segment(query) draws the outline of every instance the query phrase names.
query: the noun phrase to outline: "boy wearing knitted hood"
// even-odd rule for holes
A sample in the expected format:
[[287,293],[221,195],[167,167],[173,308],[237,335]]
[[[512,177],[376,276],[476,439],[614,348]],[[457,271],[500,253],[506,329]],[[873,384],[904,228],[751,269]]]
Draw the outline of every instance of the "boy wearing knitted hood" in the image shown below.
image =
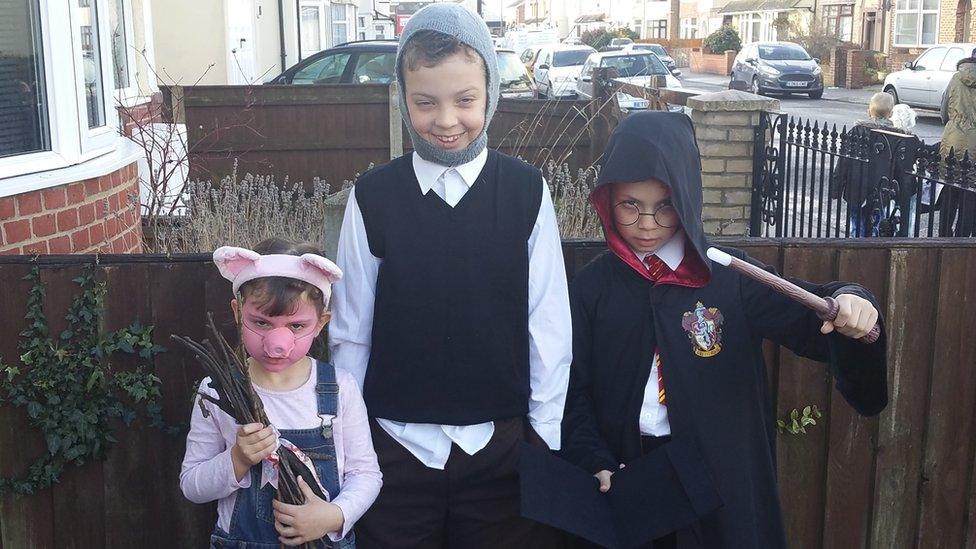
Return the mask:
[[351,193],[342,228],[337,259],[346,275],[333,294],[336,323],[329,329],[333,362],[353,372],[362,384],[380,465],[385,472],[384,488],[375,504],[356,526],[359,547],[547,547],[559,543],[558,532],[520,517],[518,450],[521,440],[557,449],[571,357],[571,331],[565,271],[553,205],[540,171],[519,160],[487,149],[487,130],[499,93],[498,67],[488,27],[477,15],[455,4],[429,5],[411,17],[400,39],[396,69],[403,115],[415,150],[361,176]]
[[[691,120],[681,113],[647,112],[630,115],[615,128],[601,162],[602,170],[589,199],[602,220],[609,251],[581,270],[571,284],[574,347],[570,387],[563,427],[563,456],[598,477],[601,492],[612,490],[615,472],[651,453],[642,463],[664,464],[653,476],[659,484],[647,488],[645,505],[656,511],[638,529],[655,540],[643,548],[786,548],[786,543],[776,484],[774,420],[762,350],[762,339],[769,339],[804,357],[829,363],[838,390],[853,408],[865,416],[879,413],[887,403],[885,335],[871,345],[856,341],[873,327],[879,316],[872,295],[860,285],[835,282],[819,285],[792,280],[819,296],[834,296],[841,308],[834,322],[821,322],[814,312],[763,285],[726,268],[714,267],[705,252],[711,244],[702,227],[701,163]],[[749,261],[744,253],[727,247],[726,252]]]

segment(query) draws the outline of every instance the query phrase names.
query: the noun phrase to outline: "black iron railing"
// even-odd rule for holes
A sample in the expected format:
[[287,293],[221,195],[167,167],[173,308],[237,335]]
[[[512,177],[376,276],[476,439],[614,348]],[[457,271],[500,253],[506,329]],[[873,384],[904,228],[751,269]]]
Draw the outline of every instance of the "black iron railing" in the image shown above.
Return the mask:
[[750,235],[757,236],[830,238],[884,236],[973,236],[976,231],[976,164],[965,153],[960,159],[953,155],[943,158],[937,145],[926,145],[915,136],[876,126],[858,125],[851,128],[831,126],[782,114],[763,115],[755,130],[752,209]]

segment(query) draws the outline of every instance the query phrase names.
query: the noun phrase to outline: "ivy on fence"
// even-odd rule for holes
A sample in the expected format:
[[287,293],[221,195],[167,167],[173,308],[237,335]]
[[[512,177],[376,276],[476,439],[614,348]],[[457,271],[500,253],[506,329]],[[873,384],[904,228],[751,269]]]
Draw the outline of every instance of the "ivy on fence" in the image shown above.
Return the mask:
[[[160,380],[151,370],[152,358],[166,349],[152,342],[152,326],[144,326],[136,321],[126,328],[102,335],[99,329],[104,311],[105,284],[95,281],[94,266],[89,265],[75,281],[81,292],[73,298],[66,315],[67,327],[55,339],[49,332],[49,325],[43,310],[45,290],[37,266],[24,278],[31,282],[25,318],[28,326],[20,334],[20,361],[25,370],[0,363],[0,400],[25,409],[31,426],[42,431],[48,451],[36,459],[21,476],[0,477],[0,493],[11,492],[27,496],[55,484],[68,464],[80,465],[103,458],[116,441],[113,418],[120,418],[128,427],[137,416],[134,408],[141,406],[150,425],[170,433],[176,430],[163,425],[160,403]],[[141,364],[131,371],[114,370],[109,360],[116,352],[136,356]]]

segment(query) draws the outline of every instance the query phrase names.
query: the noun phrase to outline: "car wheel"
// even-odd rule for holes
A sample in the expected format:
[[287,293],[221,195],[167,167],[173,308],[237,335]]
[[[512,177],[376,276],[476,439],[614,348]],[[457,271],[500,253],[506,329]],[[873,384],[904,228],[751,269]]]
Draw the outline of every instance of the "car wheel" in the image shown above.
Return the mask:
[[899,100],[897,92],[893,86],[890,86],[886,88],[885,87],[884,91],[892,96],[895,104],[899,104]]
[[823,95],[823,89],[822,89],[815,91],[811,92],[810,91],[808,95],[810,99],[820,99]]
[[751,82],[750,92],[757,95],[763,95],[763,91],[759,85],[758,78],[754,76]]

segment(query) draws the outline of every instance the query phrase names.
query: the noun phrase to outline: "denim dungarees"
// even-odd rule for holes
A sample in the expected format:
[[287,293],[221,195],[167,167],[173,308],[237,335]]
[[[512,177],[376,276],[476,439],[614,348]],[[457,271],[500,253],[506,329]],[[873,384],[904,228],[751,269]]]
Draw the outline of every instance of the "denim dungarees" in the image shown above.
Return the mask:
[[[261,488],[261,463],[250,468],[251,482],[249,488],[238,490],[228,533],[216,527],[211,537],[211,547],[243,549],[280,548],[279,535],[275,529],[272,503],[277,491],[269,484]],[[308,429],[280,430],[280,436],[290,441],[302,450],[313,461],[317,474],[331,501],[339,494],[339,482],[331,420],[323,419],[320,427]],[[338,390],[334,367],[328,363],[316,361],[317,378],[316,382],[317,410],[318,415],[337,416]],[[326,537],[313,543],[315,547],[334,547],[338,549],[355,549],[354,533],[350,532],[341,542],[332,542]]]

